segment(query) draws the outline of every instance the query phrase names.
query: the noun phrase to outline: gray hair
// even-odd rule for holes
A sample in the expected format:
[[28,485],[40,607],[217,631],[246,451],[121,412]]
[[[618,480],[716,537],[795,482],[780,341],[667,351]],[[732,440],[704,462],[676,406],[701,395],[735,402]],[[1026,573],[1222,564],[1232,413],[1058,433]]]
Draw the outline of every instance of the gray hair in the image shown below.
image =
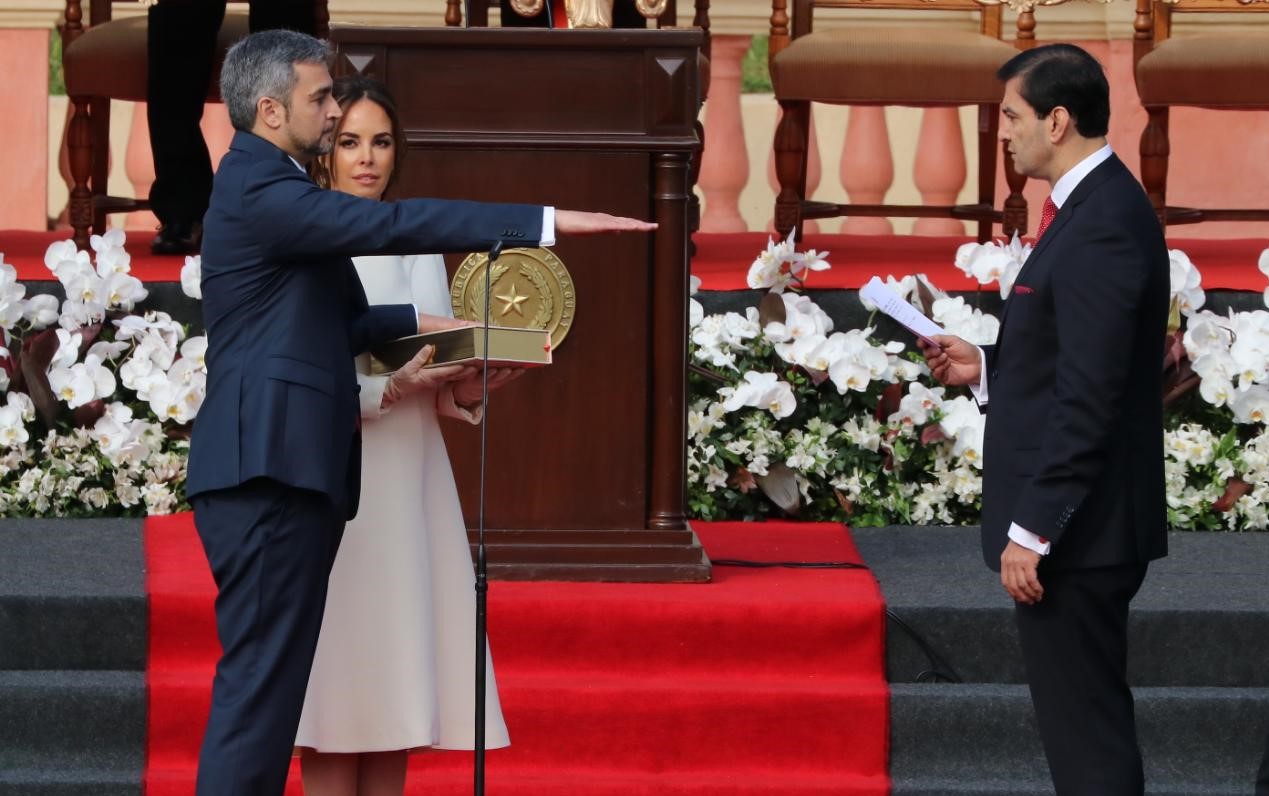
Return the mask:
[[255,126],[257,101],[265,97],[276,99],[289,111],[291,94],[299,79],[292,65],[299,63],[331,65],[334,56],[328,43],[302,33],[286,30],[268,30],[251,34],[233,45],[226,55],[220,74],[220,91],[234,128],[248,132]]

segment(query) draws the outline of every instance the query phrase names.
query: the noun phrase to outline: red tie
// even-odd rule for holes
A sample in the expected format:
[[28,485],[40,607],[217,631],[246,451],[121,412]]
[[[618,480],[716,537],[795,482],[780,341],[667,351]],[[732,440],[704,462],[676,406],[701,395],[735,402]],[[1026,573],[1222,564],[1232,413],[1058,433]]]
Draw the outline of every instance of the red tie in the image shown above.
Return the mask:
[[1058,208],[1049,196],[1045,201],[1042,210],[1040,222],[1035,237],[1035,241],[1038,242],[1057,214]]
[[552,4],[552,16],[553,26],[558,29],[561,28],[567,29],[569,26],[564,0],[546,0]]

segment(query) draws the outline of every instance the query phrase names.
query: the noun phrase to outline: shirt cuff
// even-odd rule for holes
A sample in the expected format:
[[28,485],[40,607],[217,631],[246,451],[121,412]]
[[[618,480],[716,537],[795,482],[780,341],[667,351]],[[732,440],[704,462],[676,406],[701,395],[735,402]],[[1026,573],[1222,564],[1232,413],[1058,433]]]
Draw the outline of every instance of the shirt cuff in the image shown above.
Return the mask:
[[969,385],[970,391],[977,403],[981,406],[987,405],[988,401],[988,383],[985,353],[981,347],[977,348],[981,364],[980,371],[980,378],[978,383]]
[[539,246],[546,247],[552,246],[556,244],[555,229],[555,208],[551,206],[545,206],[543,209],[543,216],[542,229]]
[[1051,542],[1043,537],[1037,535],[1023,528],[1016,523],[1012,523],[1008,532],[1008,537],[1018,544],[1041,555],[1048,555],[1051,549]]

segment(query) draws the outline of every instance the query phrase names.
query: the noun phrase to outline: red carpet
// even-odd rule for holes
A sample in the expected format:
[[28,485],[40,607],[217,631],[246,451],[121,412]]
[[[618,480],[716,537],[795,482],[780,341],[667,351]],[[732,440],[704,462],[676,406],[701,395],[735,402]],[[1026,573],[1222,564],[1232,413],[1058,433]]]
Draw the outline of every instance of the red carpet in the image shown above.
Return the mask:
[[[887,793],[888,693],[884,676],[884,608],[872,574],[858,570],[747,569],[716,567],[710,585],[493,582],[490,591],[490,630],[503,707],[514,745],[487,753],[487,792],[493,796],[593,795],[598,796],[882,796]],[[217,653],[212,606],[214,590],[189,514],[146,521],[147,587],[150,595],[149,724],[145,780],[147,796],[189,796],[207,708],[213,662]],[[832,524],[693,524],[711,557],[774,561],[859,560],[845,528]],[[471,794],[471,752],[430,752],[413,756],[407,790],[411,796]],[[288,796],[300,794],[297,766],[293,766]]]
[[[813,289],[857,289],[873,275],[898,277],[917,272],[925,273],[943,290],[974,290],[980,287],[952,264],[956,249],[970,238],[909,236],[859,236],[826,234],[808,235],[802,247],[831,252],[832,270],[810,274],[808,286]],[[1262,239],[1211,240],[1175,238],[1168,245],[1185,251],[1202,273],[1203,288],[1263,291],[1267,279],[1257,270],[1257,259],[1269,242]],[[702,280],[702,290],[746,290],[749,266],[760,251],[764,250],[768,239],[766,233],[741,233],[733,234],[696,234],[697,256],[692,260],[691,272]],[[69,238],[69,231],[47,232],[0,231],[0,255],[17,270],[20,281],[52,279],[42,260],[49,243]],[[127,247],[132,256],[132,273],[143,281],[178,281],[184,257],[155,257],[148,252],[152,233],[129,232]]]

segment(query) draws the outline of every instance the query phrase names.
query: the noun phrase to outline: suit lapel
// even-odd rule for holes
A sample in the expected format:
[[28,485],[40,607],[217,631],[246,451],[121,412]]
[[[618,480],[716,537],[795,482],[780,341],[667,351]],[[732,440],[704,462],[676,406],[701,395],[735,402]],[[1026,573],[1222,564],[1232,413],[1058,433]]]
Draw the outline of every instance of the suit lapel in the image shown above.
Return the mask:
[[[1080,204],[1098,187],[1113,175],[1126,168],[1113,153],[1107,160],[1097,166],[1079,183],[1063,205],[1027,258],[1014,281],[1014,288],[1019,284],[1025,284],[1022,280],[1027,273],[1034,270],[1034,266],[1052,242],[1059,236],[1066,225],[1075,215]],[[1014,299],[1014,290],[1013,289],[1003,305],[1000,326],[1003,333],[1010,306]]]

